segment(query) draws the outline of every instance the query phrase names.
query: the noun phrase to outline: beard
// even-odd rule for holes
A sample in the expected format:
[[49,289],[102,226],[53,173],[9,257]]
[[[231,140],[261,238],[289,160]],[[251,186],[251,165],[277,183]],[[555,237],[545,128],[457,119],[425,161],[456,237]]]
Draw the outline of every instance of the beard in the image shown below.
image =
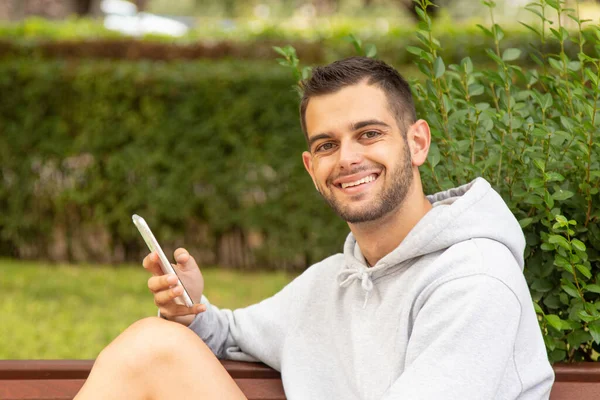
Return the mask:
[[[383,188],[379,198],[359,209],[354,209],[351,206],[342,204],[331,192],[319,187],[319,192],[332,209],[344,220],[348,223],[354,224],[375,221],[386,215],[402,205],[406,198],[413,180],[412,167],[410,151],[405,145],[402,160],[394,169],[390,174],[386,174],[386,178],[391,179],[390,184]],[[369,167],[352,170],[350,174],[354,174]],[[328,186],[332,186],[333,179],[328,179]],[[386,169],[380,164],[375,164],[383,170]],[[380,173],[377,179],[381,177]]]

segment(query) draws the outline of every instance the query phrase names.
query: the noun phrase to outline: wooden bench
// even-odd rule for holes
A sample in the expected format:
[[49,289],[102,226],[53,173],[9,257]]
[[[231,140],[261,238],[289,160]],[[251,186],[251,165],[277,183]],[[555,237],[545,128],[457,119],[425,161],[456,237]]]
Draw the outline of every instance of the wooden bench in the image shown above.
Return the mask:
[[[0,400],[63,400],[72,399],[84,382],[93,364],[93,360],[0,360]],[[588,363],[580,365],[564,364],[555,365],[556,380],[550,399],[555,400],[585,400],[600,399],[600,363]],[[221,361],[224,366],[250,400],[286,400],[279,373],[261,363],[245,363],[229,361]]]
[[[0,360],[0,400],[63,400],[72,399],[82,386],[90,371],[94,360]],[[279,372],[259,363],[247,363],[228,361],[221,362],[245,394],[249,400],[285,400],[284,393]]]

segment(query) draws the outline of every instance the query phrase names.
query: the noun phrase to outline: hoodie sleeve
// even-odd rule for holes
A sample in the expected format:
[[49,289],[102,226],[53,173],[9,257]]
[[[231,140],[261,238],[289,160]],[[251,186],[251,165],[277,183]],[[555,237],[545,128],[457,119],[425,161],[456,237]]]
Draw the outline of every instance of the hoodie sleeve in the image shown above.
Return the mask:
[[281,353],[284,342],[292,324],[297,320],[296,316],[307,300],[311,274],[309,269],[290,283],[275,295],[261,302],[245,308],[233,310],[219,308],[213,305],[203,296],[202,303],[207,305],[207,310],[196,317],[189,327],[201,338],[218,358],[242,361],[261,361],[277,370],[281,370]]
[[[406,366],[403,373],[383,396],[383,400],[401,399],[406,400],[470,399],[477,400],[494,399],[505,373],[507,364],[512,362],[514,345],[521,314],[521,305],[513,291],[499,279],[485,274],[451,278],[429,292],[425,291],[415,304],[416,314],[406,354]],[[522,388],[515,388],[517,394]]]

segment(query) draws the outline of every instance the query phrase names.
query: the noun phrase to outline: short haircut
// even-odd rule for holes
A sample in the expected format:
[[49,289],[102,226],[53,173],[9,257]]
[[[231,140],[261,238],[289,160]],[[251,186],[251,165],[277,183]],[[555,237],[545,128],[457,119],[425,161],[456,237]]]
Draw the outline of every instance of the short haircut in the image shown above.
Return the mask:
[[404,136],[408,127],[416,121],[416,112],[410,87],[406,80],[392,67],[382,61],[366,57],[360,57],[356,56],[337,61],[327,65],[314,68],[311,77],[301,82],[303,93],[300,108],[301,125],[304,133],[308,139],[305,116],[308,103],[312,97],[335,93],[344,88],[366,80],[367,84],[375,86],[383,90],[386,95],[391,112],[395,115],[396,121]]

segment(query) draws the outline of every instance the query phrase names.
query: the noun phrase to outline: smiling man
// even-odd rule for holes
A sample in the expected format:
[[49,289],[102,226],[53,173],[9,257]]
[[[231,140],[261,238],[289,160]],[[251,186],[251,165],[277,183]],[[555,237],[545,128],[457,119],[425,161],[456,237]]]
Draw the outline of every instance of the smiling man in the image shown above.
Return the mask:
[[301,105],[301,121],[309,148],[301,157],[319,193],[351,228],[342,252],[315,264],[276,295],[252,306],[234,311],[216,308],[202,294],[204,283],[196,262],[185,249],[177,249],[175,257],[182,281],[199,304],[189,308],[173,302],[182,292],[175,276],[162,275],[154,252],[144,259],[144,265],[154,276],[147,282],[164,319],[148,318],[131,326],[102,352],[78,398],[201,398],[238,399],[244,396],[216,359],[260,360],[281,372],[286,395],[290,400],[319,399],[462,399],[548,399],[553,376],[522,269],[525,242],[520,226],[499,196],[483,178],[447,191],[425,197],[418,168],[425,162],[430,144],[430,131],[426,121],[417,120],[409,86],[395,70],[382,62],[358,56],[315,69],[311,78],[303,83],[304,93]]

